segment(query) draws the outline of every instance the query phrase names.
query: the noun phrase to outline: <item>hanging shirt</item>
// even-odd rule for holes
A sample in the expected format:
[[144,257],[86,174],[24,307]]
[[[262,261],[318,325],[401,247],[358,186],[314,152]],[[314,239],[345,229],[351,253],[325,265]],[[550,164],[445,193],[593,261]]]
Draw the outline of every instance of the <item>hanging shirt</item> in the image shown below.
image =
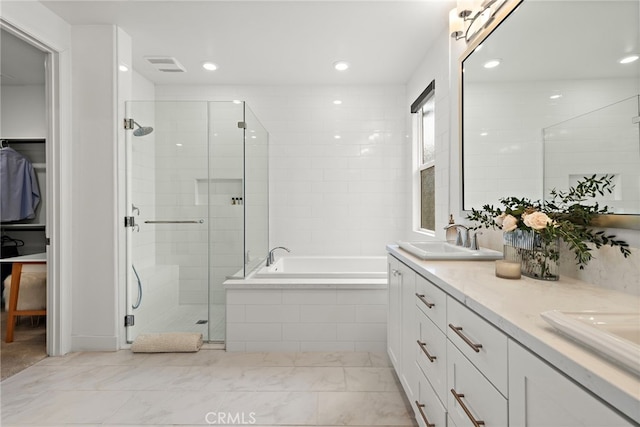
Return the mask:
[[31,219],[35,217],[35,212],[40,200],[40,193],[36,176],[31,162],[21,154],[11,148],[8,147],[0,149],[0,221],[4,222],[15,221],[26,219]]

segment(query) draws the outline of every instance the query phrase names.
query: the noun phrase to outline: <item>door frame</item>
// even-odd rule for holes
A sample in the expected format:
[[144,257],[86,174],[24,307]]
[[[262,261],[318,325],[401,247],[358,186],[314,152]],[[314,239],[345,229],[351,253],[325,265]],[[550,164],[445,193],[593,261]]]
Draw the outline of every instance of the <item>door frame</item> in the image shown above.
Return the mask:
[[[68,76],[69,53],[52,47],[49,43],[9,22],[5,17],[0,17],[0,28],[21,39],[45,53],[46,57],[45,77],[46,129],[46,185],[47,199],[45,236],[50,242],[47,246],[47,290],[46,351],[49,356],[61,356],[71,351],[71,286],[70,275],[71,267],[69,238],[70,234],[70,207],[66,207],[62,212],[60,200],[64,195],[68,195],[63,183],[70,182],[70,171],[61,169],[61,163],[67,163],[63,156],[67,155],[70,140],[68,123],[64,120],[69,106],[69,95],[63,91],[62,78]],[[65,259],[64,266],[59,260]]]

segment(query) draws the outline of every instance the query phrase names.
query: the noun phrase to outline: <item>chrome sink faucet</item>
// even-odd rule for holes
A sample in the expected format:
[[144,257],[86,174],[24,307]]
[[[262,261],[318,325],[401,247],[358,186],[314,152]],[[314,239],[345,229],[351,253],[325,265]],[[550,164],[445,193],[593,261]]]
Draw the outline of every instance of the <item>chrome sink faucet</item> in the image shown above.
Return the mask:
[[448,225],[443,228],[447,230],[455,227],[457,231],[457,235],[455,244],[456,246],[469,247],[471,246],[471,240],[469,237],[469,229],[466,225],[458,224],[453,223]]
[[286,250],[287,252],[291,252],[288,248],[280,246],[281,247],[276,247],[270,250],[268,254],[266,262],[266,266],[269,266],[274,263],[274,256],[273,254],[275,250],[280,249]]

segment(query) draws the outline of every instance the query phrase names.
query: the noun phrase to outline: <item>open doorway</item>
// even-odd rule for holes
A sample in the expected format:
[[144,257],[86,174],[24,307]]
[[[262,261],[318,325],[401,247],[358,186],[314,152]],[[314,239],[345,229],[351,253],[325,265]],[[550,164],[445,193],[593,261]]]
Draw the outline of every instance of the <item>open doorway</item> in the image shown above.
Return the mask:
[[[47,53],[2,28],[0,35],[0,87],[2,103],[0,113],[0,145],[3,198],[0,213],[1,259],[8,261],[17,257],[40,255],[45,261],[47,249],[47,138],[49,131],[47,100]],[[2,379],[25,368],[47,356],[46,317],[47,301],[47,264],[24,264],[20,274],[19,293],[15,309],[31,314],[16,316],[14,328],[7,328],[11,288],[16,281],[11,280],[13,263],[1,262],[2,306],[2,343],[0,347],[0,356],[2,360]],[[5,192],[9,186],[20,193]],[[29,196],[18,201],[16,194]],[[14,336],[7,340],[7,333]]]

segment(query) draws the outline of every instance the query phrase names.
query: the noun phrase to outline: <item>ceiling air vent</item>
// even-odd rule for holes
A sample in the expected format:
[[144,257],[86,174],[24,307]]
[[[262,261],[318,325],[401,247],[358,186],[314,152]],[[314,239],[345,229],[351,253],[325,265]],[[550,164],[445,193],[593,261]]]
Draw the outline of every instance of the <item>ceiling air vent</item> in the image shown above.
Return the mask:
[[177,73],[186,72],[186,70],[175,58],[171,57],[152,57],[148,56],[144,58],[157,70],[161,72]]

